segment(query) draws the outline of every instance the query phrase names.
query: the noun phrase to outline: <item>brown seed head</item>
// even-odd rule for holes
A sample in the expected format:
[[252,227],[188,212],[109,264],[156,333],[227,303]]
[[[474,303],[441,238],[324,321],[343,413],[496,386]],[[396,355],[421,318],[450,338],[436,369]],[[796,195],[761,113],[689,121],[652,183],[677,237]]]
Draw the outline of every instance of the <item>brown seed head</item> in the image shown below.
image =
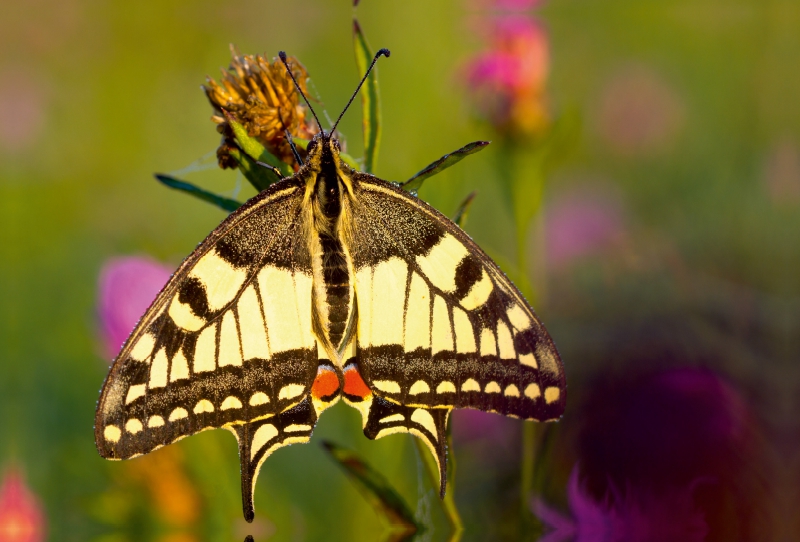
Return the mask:
[[[244,126],[250,136],[259,140],[269,152],[288,164],[294,164],[294,157],[285,136],[286,129],[295,137],[310,140],[318,130],[316,123],[308,122],[308,109],[303,103],[282,63],[276,59],[271,63],[259,55],[241,55],[231,46],[233,59],[228,70],[223,70],[223,76],[219,84],[208,76],[207,83],[203,88],[216,113],[211,118],[217,125],[217,129],[223,136],[223,141],[217,153],[221,168],[235,167],[236,163],[227,152],[228,145],[235,144],[232,130],[223,112],[227,111],[238,122]],[[291,69],[303,92],[308,96],[306,85],[308,75],[304,67],[295,58],[290,58]]]

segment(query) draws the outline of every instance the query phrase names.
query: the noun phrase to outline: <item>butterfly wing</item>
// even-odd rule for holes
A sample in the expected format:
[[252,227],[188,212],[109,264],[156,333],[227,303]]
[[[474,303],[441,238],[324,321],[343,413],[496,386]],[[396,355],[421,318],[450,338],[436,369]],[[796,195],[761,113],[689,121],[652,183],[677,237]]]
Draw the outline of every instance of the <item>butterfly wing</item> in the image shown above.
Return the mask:
[[365,429],[373,427],[371,439],[405,429],[423,438],[439,460],[440,472],[444,473],[444,429],[448,412],[453,408],[472,408],[526,419],[555,420],[563,414],[567,390],[562,363],[551,338],[521,294],[497,266],[462,230],[429,205],[384,181],[363,173],[353,176],[352,234],[351,253],[356,276],[355,288],[358,312],[357,347],[354,360],[367,387],[383,401],[373,400],[369,409],[364,409]]
[[239,442],[246,516],[252,517],[252,490],[260,464],[277,446],[309,439],[318,414],[308,396],[318,372],[318,351],[311,324],[312,290],[311,264],[302,230],[303,186],[292,179],[278,183],[245,204],[214,230],[182,264],[143,317],[117,357],[103,387],[96,411],[95,436],[99,454],[108,459],[125,459],[139,455],[206,429],[224,427],[234,432]]

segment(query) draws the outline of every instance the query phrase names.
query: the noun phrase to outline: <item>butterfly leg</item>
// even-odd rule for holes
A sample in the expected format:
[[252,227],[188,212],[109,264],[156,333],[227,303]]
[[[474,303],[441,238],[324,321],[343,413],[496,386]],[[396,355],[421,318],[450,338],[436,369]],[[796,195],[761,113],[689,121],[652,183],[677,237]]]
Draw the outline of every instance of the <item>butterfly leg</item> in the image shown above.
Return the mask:
[[364,433],[368,438],[373,439],[399,432],[409,432],[421,439],[428,447],[436,460],[439,469],[440,481],[440,497],[444,497],[446,489],[447,475],[447,445],[446,430],[448,417],[451,409],[444,408],[428,409],[398,405],[378,396],[373,395],[364,429]]
[[290,444],[308,442],[318,417],[310,399],[306,398],[295,406],[275,416],[230,427],[238,439],[241,474],[243,511],[246,521],[252,522],[254,518],[254,510],[253,499],[256,480],[261,466],[266,458],[277,448]]

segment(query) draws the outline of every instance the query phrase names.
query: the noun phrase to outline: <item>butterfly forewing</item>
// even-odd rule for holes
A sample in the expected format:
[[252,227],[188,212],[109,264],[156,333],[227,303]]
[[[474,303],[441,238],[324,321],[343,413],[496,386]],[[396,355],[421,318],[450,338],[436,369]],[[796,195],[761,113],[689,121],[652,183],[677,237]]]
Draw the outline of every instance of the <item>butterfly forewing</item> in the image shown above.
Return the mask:
[[234,426],[279,414],[304,400],[319,368],[317,344],[311,329],[311,267],[302,231],[301,205],[303,192],[300,184],[288,181],[274,185],[228,218],[198,248],[177,271],[140,322],[118,356],[104,386],[97,409],[95,433],[97,446],[103,457],[122,459],[144,453],[187,435],[212,427]]
[[561,417],[565,403],[565,382],[562,364],[550,337],[520,293],[492,261],[460,228],[423,202],[388,183],[363,173],[353,176],[354,201],[352,221],[355,225],[351,250],[356,276],[356,293],[359,315],[357,355],[361,374],[374,393],[398,404],[431,408],[475,408],[529,419],[550,420]]

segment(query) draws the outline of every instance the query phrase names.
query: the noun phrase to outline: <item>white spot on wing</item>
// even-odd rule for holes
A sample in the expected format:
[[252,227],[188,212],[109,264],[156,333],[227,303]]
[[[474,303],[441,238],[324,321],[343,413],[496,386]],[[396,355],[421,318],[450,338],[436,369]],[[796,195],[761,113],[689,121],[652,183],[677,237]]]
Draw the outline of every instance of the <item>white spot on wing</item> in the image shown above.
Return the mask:
[[438,288],[446,292],[452,292],[456,290],[455,274],[457,266],[468,253],[466,247],[452,235],[446,233],[431,250],[427,256],[418,256],[416,260],[419,267],[429,281]]
[[188,362],[185,357],[181,348],[179,348],[172,360],[170,371],[170,382],[173,382],[177,380],[189,378],[189,371]]
[[135,385],[132,385],[128,390],[125,401],[126,405],[131,403],[140,397],[145,395],[146,388],[146,384],[139,384]]
[[271,352],[275,353],[304,348],[311,348],[314,344],[311,328],[312,287],[311,289],[311,277],[299,272],[293,275],[290,271],[266,265],[259,274],[258,280],[262,297],[267,327],[269,331]]
[[465,297],[461,301],[461,305],[468,310],[473,310],[485,304],[489,297],[493,289],[493,285],[485,269],[482,269],[481,276],[479,280],[475,283]]
[[207,253],[196,263],[189,276],[198,278],[205,288],[209,308],[214,312],[221,309],[233,300],[246,279],[246,272],[235,268],[212,250]]
[[507,311],[507,315],[513,327],[519,331],[524,331],[530,328],[533,323],[522,307],[517,304],[513,304]]
[[275,437],[279,434],[278,428],[271,424],[266,424],[259,427],[255,432],[251,446],[251,461],[261,449]]
[[453,351],[454,349],[452,330],[448,311],[446,303],[443,297],[439,296],[435,296],[433,310],[433,321],[431,341],[432,343],[432,354],[442,351]]
[[228,311],[224,315],[221,326],[219,353],[218,365],[221,367],[227,365],[242,366],[242,358],[240,350],[239,340],[235,318],[232,311]]
[[483,328],[481,332],[480,341],[480,352],[481,356],[497,356],[497,346],[494,333],[488,328]]
[[205,399],[201,399],[195,406],[193,410],[195,414],[209,413],[214,412],[214,405],[210,401]]
[[492,381],[487,384],[485,388],[485,393],[500,393],[501,389],[498,383],[494,381]]
[[456,349],[458,353],[472,353],[476,352],[476,347],[474,333],[472,325],[466,313],[459,308],[453,306],[453,321],[456,337]]
[[292,399],[300,395],[305,391],[305,386],[298,384],[289,384],[281,388],[278,395],[279,400]]
[[156,354],[151,364],[149,383],[149,387],[152,389],[166,386],[168,378],[168,360],[165,348],[160,348]]
[[178,407],[173,410],[167,419],[171,422],[178,421],[176,420],[184,419],[188,417],[188,413],[185,408]]
[[292,424],[285,427],[283,432],[301,432],[310,431],[312,428],[312,426],[304,424]]
[[256,358],[269,359],[270,355],[268,344],[266,327],[256,293],[255,288],[251,283],[243,292],[237,305],[242,344],[243,357],[245,361]]
[[475,379],[469,378],[463,383],[461,387],[461,391],[466,392],[476,391],[477,392],[481,391],[480,385]]
[[135,418],[132,418],[127,420],[125,427],[126,431],[132,434],[135,434],[143,430],[143,426],[140,420]]
[[513,338],[511,332],[505,322],[499,321],[497,325],[497,338],[499,350],[499,355],[501,359],[512,359],[516,358],[516,350],[514,346]]
[[404,261],[398,258],[392,258],[379,264],[374,267],[372,278],[372,289],[368,292],[359,290],[357,296],[368,295],[372,297],[372,305],[376,312],[373,317],[379,317],[379,322],[372,322],[369,344],[375,346],[403,343],[403,312],[405,300],[405,289],[407,280],[408,266]]
[[560,395],[560,389],[557,387],[549,387],[545,389],[544,396],[546,403],[550,404],[555,402],[559,399]]
[[520,363],[534,368],[538,368],[538,366],[534,355],[532,353],[528,354],[520,355],[519,358]]
[[510,397],[520,397],[519,390],[516,385],[512,384],[508,386],[507,386],[505,390],[504,391],[504,395]]
[[407,311],[405,317],[404,349],[407,353],[419,348],[430,348],[430,319],[431,315],[430,300],[430,291],[426,283],[419,274],[413,272],[410,285]]
[[205,325],[206,321],[194,314],[189,306],[180,302],[176,293],[169,307],[168,314],[177,326],[185,330],[194,332],[199,330]]
[[119,441],[121,436],[121,432],[119,428],[113,425],[109,425],[104,428],[103,434],[105,439],[110,442],[115,443]]
[[145,361],[152,353],[155,343],[155,337],[149,333],[144,333],[138,340],[131,350],[129,356],[136,361]]
[[263,392],[256,392],[250,397],[249,404],[252,406],[257,406],[268,403],[269,399],[267,395]]
[[456,388],[453,382],[447,381],[443,381],[437,386],[436,391],[437,394],[452,393],[456,393]]
[[371,335],[373,323],[372,312],[372,267],[366,266],[356,272],[356,299],[358,307],[358,338],[361,345],[366,347],[370,346]]
[[415,409],[411,415],[411,421],[415,422],[422,426],[432,434],[434,438],[438,440],[438,435],[433,417],[427,410],[421,409]]
[[538,398],[541,394],[539,386],[535,383],[531,383],[525,388],[524,395],[530,399],[534,399]]
[[429,393],[430,389],[429,385],[425,382],[420,379],[413,384],[409,390],[409,395],[416,395],[424,393]]
[[220,410],[238,409],[242,408],[242,403],[237,397],[233,396],[229,396],[221,403]]
[[378,381],[373,381],[372,384],[377,389],[386,393],[395,394],[400,393],[401,390],[399,385],[397,382],[391,381],[380,380]]
[[150,428],[155,428],[159,427],[164,426],[165,423],[163,418],[161,416],[155,415],[156,416],[151,416],[148,421],[147,426]]
[[216,367],[215,359],[216,355],[216,323],[202,330],[196,342],[194,358],[194,372],[214,371]]

